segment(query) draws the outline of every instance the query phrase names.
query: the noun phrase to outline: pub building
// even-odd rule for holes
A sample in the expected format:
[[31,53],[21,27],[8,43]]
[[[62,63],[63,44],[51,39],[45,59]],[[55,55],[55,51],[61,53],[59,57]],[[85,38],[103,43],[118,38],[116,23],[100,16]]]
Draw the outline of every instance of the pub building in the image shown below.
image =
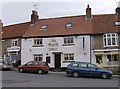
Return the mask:
[[[71,16],[55,18],[39,19],[39,16],[37,11],[33,10],[31,16],[31,21],[29,22],[13,25],[14,31],[16,26],[17,28],[16,30],[22,27],[23,31],[19,37],[16,36],[10,38],[13,40],[14,38],[15,40],[19,38],[20,40],[19,44],[19,48],[16,52],[16,55],[20,56],[15,60],[20,60],[20,64],[24,64],[29,61],[44,61],[48,62],[48,63],[51,68],[60,69],[64,68],[71,62],[75,61],[88,62],[96,64],[103,66],[107,66],[107,57],[111,58],[110,63],[111,61],[114,65],[118,65],[115,63],[118,62],[119,53],[120,47],[119,42],[120,44],[120,37],[119,39],[120,34],[119,25],[120,24],[116,25],[116,22],[118,22],[118,15],[119,9],[118,11],[117,9],[115,14],[110,14],[93,15],[92,16],[91,9],[88,4],[86,10],[86,15]],[[18,30],[15,34],[19,31],[21,32],[21,30]],[[5,26],[3,32],[3,34],[5,30]],[[3,39],[4,39],[6,35],[5,34]],[[7,26],[8,28],[12,26]],[[9,51],[9,47],[8,50],[6,51]],[[16,50],[11,50],[14,51]],[[109,55],[111,56],[106,56]]]

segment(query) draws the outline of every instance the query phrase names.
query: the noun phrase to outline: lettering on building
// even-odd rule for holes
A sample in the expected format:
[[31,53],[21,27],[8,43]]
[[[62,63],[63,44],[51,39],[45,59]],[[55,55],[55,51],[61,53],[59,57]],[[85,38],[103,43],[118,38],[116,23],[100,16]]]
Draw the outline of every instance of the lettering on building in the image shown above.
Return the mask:
[[57,51],[58,47],[58,43],[57,43],[56,39],[50,39],[48,44],[49,48],[49,51]]

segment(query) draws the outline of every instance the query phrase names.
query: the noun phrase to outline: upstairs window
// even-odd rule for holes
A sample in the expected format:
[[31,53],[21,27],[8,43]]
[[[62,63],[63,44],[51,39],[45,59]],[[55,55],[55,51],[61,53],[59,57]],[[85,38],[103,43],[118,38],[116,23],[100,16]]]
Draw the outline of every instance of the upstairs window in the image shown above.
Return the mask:
[[116,33],[108,33],[103,35],[104,41],[103,39],[104,43],[104,47],[117,46],[118,46],[118,34]]
[[72,27],[72,23],[67,23],[66,26],[66,28],[71,28]]
[[46,30],[47,29],[47,25],[42,25],[40,29],[42,30]]
[[75,43],[74,42],[74,41],[73,37],[67,37],[65,38],[64,39],[64,44],[68,44],[67,45]]
[[39,46],[43,45],[43,40],[41,39],[34,39],[34,46]]
[[11,40],[11,46],[18,46],[18,39],[13,39],[15,40]]

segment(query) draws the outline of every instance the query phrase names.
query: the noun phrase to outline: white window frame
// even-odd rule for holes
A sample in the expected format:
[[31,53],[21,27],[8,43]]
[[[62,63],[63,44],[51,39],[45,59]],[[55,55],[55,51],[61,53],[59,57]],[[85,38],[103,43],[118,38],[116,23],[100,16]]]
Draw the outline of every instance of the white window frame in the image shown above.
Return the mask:
[[34,61],[42,61],[43,59],[43,54],[33,54],[33,57]]
[[70,21],[69,23],[67,23],[65,27],[68,28],[72,28],[72,24],[73,25]]
[[64,43],[65,45],[74,44],[74,37],[64,37]]
[[43,39],[39,38],[35,38],[37,39],[34,39],[34,46],[42,46],[43,44]]
[[120,26],[120,21],[116,21],[115,24],[116,26]]
[[46,30],[47,29],[47,25],[42,25],[40,29],[41,30]]
[[[64,61],[74,61],[74,53],[65,53],[64,56]],[[66,58],[67,58],[67,59],[66,60]]]
[[[103,39],[104,47],[119,46],[118,45],[118,34],[116,33],[107,33],[103,35]],[[113,44],[113,38],[115,40],[115,44]],[[110,44],[109,45],[108,38],[110,40]],[[114,35],[114,36],[113,37],[113,35]]]
[[11,47],[17,47],[18,45],[18,39],[15,39],[11,40]]

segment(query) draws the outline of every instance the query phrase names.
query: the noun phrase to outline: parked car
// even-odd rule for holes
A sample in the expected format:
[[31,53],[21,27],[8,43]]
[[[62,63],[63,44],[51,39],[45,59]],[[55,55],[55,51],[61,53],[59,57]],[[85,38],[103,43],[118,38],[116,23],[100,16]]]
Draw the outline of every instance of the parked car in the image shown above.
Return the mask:
[[6,60],[2,60],[1,58],[0,63],[0,70],[4,70],[8,69],[6,70],[11,70],[13,67],[12,63],[11,63]]
[[18,66],[18,71],[21,72],[31,72],[40,74],[44,73],[48,73],[50,68],[49,67],[49,66],[47,62],[39,61],[40,62],[33,61],[29,61],[29,62],[23,65]]
[[89,76],[94,77],[100,77],[104,79],[109,78],[113,77],[112,76],[112,71],[97,67],[95,64],[93,64],[86,62],[72,62],[67,66],[66,70],[66,74],[69,75],[71,75],[76,78],[80,76],[87,76],[91,77]]

